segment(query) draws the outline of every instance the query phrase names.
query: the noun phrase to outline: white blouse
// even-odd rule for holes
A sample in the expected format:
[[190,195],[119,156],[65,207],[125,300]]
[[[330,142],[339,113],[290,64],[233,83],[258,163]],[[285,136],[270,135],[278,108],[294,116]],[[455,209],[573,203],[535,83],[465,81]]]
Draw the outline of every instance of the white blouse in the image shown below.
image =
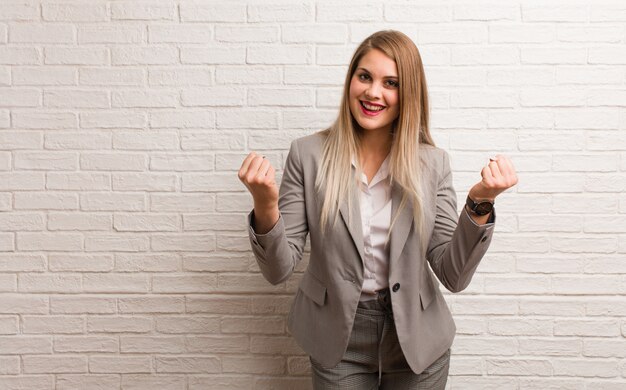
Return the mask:
[[391,185],[389,177],[389,154],[368,185],[365,173],[361,173],[360,192],[359,196],[364,246],[364,279],[362,290],[361,300],[375,299],[375,291],[388,287],[389,261],[389,248],[384,246],[389,232],[391,220]]

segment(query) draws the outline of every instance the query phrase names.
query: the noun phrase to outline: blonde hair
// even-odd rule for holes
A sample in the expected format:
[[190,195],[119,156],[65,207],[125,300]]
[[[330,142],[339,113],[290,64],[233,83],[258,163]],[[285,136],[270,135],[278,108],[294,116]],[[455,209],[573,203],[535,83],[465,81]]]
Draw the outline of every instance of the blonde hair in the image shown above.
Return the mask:
[[[363,56],[373,49],[378,49],[396,62],[399,82],[399,115],[392,125],[392,143],[390,159],[390,176],[392,181],[402,189],[402,199],[395,216],[392,217],[391,228],[408,200],[412,202],[416,230],[425,243],[426,235],[423,225],[422,194],[421,177],[420,144],[434,145],[429,129],[429,110],[427,88],[421,57],[417,48],[411,39],[401,32],[389,30],[373,33],[360,44],[353,55],[345,80],[342,98],[337,119],[332,126],[324,131],[327,135],[323,148],[321,163],[316,179],[316,190],[324,197],[320,221],[323,233],[332,219],[332,226],[337,222],[340,202],[347,201],[349,210],[353,210],[351,201],[358,186],[355,180],[361,175],[358,160],[360,144],[359,139],[359,127],[351,113],[349,105],[349,93],[351,80]],[[357,175],[353,177],[351,165],[354,158],[357,163]]]

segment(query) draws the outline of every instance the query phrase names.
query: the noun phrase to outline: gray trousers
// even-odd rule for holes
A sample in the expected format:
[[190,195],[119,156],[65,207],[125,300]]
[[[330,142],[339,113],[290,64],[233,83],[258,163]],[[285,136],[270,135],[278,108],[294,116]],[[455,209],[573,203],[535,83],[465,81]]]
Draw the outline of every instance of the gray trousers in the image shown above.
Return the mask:
[[450,349],[445,353],[420,374],[415,374],[408,365],[402,352],[397,336],[392,313],[389,289],[380,291],[376,299],[359,303],[356,313],[354,324],[347,349],[341,361],[337,366],[330,368],[323,367],[311,357],[313,389],[318,390],[370,390],[374,389],[393,390],[412,389],[435,390],[444,390],[447,381],[450,359]]

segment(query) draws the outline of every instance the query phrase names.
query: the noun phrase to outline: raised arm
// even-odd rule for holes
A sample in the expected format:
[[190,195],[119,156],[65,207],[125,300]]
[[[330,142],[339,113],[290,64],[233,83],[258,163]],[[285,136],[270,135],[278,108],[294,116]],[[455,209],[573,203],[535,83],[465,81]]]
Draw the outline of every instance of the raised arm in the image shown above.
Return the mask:
[[[467,207],[463,207],[460,217],[457,217],[457,200],[452,181],[452,175],[448,154],[444,150],[443,155],[442,170],[437,191],[437,211],[434,230],[427,251],[427,258],[436,276],[447,289],[453,292],[463,291],[469,284],[480,261],[487,250],[492,238],[495,221],[495,209],[489,214],[485,216],[470,215]],[[481,172],[482,180],[474,186],[469,192],[473,199],[489,199],[493,201],[498,194],[517,183],[517,179],[512,163],[505,156],[498,156],[497,160],[492,160],[488,166]],[[500,170],[494,169],[506,165],[505,169]]]
[[279,190],[275,183],[274,170],[266,159],[252,153],[245,159],[239,174],[239,178],[251,192],[254,200],[254,210],[248,215],[248,229],[252,250],[263,275],[270,283],[275,284],[281,283],[291,275],[297,263],[301,260],[308,230],[306,215],[304,195],[304,178],[296,142],[294,141],[291,146],[287,159]]

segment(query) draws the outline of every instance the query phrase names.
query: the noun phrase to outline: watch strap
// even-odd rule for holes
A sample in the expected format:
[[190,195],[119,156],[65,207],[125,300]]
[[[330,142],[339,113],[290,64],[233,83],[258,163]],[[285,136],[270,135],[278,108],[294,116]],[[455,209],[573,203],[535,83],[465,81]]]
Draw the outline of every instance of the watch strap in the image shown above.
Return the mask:
[[469,197],[468,195],[466,200],[466,204],[471,211],[475,214],[480,216],[485,215],[491,212],[493,208],[494,202],[487,200],[483,200],[476,202]]

